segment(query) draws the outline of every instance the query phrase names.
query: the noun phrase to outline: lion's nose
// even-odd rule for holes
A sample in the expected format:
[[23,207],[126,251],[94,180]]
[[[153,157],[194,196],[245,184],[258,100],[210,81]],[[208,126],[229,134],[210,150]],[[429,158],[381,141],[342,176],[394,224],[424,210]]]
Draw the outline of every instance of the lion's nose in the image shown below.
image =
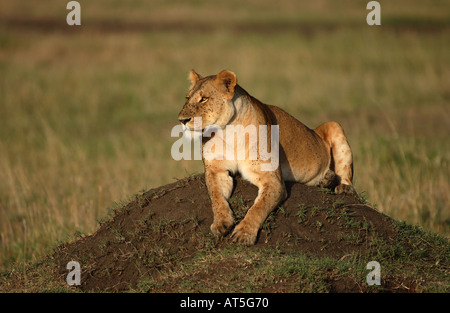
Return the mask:
[[179,121],[183,124],[185,125],[192,119],[190,118],[189,118],[179,117]]

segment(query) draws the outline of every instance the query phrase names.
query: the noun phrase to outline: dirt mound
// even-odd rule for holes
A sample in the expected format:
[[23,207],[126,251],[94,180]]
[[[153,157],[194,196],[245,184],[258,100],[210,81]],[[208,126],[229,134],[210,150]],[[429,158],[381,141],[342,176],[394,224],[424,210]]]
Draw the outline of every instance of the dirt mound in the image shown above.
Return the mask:
[[[213,215],[203,175],[196,175],[146,192],[136,196],[128,204],[114,212],[114,216],[100,226],[99,230],[93,234],[58,247],[52,258],[59,265],[61,278],[68,274],[64,267],[71,260],[77,260],[82,266],[82,290],[104,291],[139,290],[145,283],[149,292],[156,283],[158,291],[176,291],[186,273],[196,276],[196,281],[208,281],[220,280],[228,273],[234,273],[248,261],[247,268],[255,267],[255,262],[248,258],[243,262],[239,257],[242,248],[251,253],[264,250],[285,253],[342,259],[354,253],[363,253],[373,248],[374,241],[392,242],[396,234],[390,218],[365,205],[357,197],[346,195],[336,195],[328,190],[295,183],[287,183],[288,199],[273,212],[264,223],[255,246],[239,248],[227,238],[216,239],[210,232]],[[229,201],[238,222],[243,217],[257,195],[257,188],[237,177],[235,181],[235,188]],[[194,259],[198,262],[200,253],[204,261],[208,257],[215,257],[213,265],[200,272],[189,271],[189,262]],[[216,252],[226,250],[231,257],[225,258]],[[344,286],[333,286],[334,290],[349,290]],[[260,291],[273,291],[277,284],[271,284],[271,288]],[[347,279],[340,281],[347,284]]]

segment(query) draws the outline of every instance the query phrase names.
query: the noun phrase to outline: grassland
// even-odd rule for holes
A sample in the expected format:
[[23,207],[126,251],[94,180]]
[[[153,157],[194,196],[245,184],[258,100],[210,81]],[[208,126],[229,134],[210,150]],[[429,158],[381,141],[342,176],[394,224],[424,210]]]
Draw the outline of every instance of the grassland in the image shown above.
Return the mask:
[[[366,205],[357,197],[350,195],[337,195],[327,190],[295,183],[286,183],[290,197],[273,212],[263,224],[255,245],[246,248],[233,243],[229,236],[217,238],[209,230],[213,219],[209,210],[200,209],[210,204],[203,173],[137,194],[125,204],[117,207],[104,219],[96,232],[87,236],[82,235],[59,246],[38,261],[22,267],[19,263],[0,274],[0,292],[177,292],[186,293],[249,292],[253,293],[345,292],[388,293],[448,292],[450,287],[449,264],[450,240],[405,223],[396,221]],[[237,220],[241,219],[258,193],[257,188],[235,176],[235,188],[229,203]],[[74,260],[80,263],[80,286],[69,286],[66,282],[67,264]],[[380,285],[368,285],[367,280],[367,264],[375,259],[380,267]]]
[[382,2],[382,26],[370,28],[365,21],[365,1],[318,1],[313,3],[260,1],[195,2],[175,1],[104,1],[82,4],[82,26],[75,29],[65,25],[66,8],[58,1],[48,1],[44,4],[25,1],[11,1],[0,6],[0,270],[6,269],[15,262],[35,261],[59,242],[65,241],[76,233],[92,233],[110,208],[141,190],[171,182],[175,178],[203,170],[199,161],[173,161],[169,151],[174,140],[169,136],[188,86],[185,76],[192,67],[202,74],[213,74],[225,68],[235,71],[242,87],[263,102],[280,106],[313,128],[326,120],[338,120],[344,127],[354,153],[356,189],[382,212],[396,219],[419,225],[446,236],[450,235],[450,140],[450,80],[449,3],[444,1],[398,1],[394,4]]

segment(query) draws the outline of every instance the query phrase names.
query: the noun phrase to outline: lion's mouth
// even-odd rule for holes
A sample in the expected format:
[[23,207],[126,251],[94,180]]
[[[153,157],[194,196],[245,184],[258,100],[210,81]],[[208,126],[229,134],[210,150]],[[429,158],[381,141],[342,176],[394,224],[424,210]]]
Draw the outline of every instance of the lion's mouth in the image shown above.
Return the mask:
[[198,118],[194,118],[194,119],[190,121],[187,123],[182,123],[183,127],[183,130],[202,134],[206,131],[213,131],[220,127],[216,124],[215,125],[216,122],[207,125],[203,125],[201,118],[200,117],[200,121],[196,120]]
[[190,134],[195,136],[210,137],[214,134],[221,130],[221,127],[215,124],[212,124],[208,125],[203,128],[192,128],[186,125],[183,125],[183,131],[186,133],[190,133]]
[[183,128],[184,131],[199,132],[204,132],[204,131],[207,127],[207,126],[204,128],[194,127],[196,126],[192,127],[188,126],[189,125],[182,124]]

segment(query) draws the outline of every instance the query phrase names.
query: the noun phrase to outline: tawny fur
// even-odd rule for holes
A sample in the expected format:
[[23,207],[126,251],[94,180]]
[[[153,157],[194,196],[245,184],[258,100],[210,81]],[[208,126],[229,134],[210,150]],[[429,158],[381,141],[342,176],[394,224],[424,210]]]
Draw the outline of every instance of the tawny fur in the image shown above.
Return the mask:
[[[287,197],[284,181],[296,181],[307,185],[329,187],[335,185],[335,193],[348,193],[355,192],[352,185],[353,171],[353,163],[351,150],[341,126],[335,122],[328,122],[312,130],[280,108],[262,103],[250,95],[237,84],[236,75],[232,72],[225,70],[218,74],[203,78],[193,70],[189,75],[191,84],[184,106],[179,114],[179,120],[190,129],[194,129],[194,117],[202,117],[202,129],[213,124],[219,126],[223,132],[223,140],[226,141],[226,125],[256,125],[267,125],[267,137],[270,141],[271,125],[279,125],[279,166],[273,171],[261,171],[260,165],[269,162],[262,160],[258,152],[256,160],[249,160],[249,147],[260,142],[250,142],[246,137],[244,160],[233,159],[228,161],[225,156],[226,148],[221,151],[223,155],[213,160],[203,157],[206,183],[212,204],[214,219],[211,229],[214,234],[224,237],[234,225],[234,218],[228,202],[233,186],[233,178],[229,175],[239,172],[242,177],[258,187],[258,196],[242,221],[233,228],[232,236],[235,241],[247,245],[254,244],[261,225],[273,209]],[[203,146],[209,141],[204,138]]]

